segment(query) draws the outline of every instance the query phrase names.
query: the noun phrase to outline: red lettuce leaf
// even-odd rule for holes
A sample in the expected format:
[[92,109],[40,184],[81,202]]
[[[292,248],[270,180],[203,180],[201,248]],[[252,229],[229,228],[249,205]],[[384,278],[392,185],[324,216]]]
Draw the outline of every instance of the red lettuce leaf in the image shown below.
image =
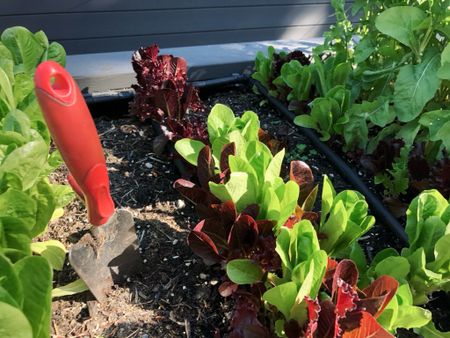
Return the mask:
[[236,147],[234,142],[224,145],[221,151],[220,166],[220,170],[223,172],[227,170],[229,170],[229,164],[228,159],[230,155],[235,155],[236,153]]
[[361,311],[350,315],[348,319],[348,322],[355,324],[355,328],[347,327],[342,337],[343,338],[394,338],[395,336],[386,331],[376,320],[372,315],[365,311]]
[[366,288],[362,291],[366,298],[360,300],[358,306],[359,308],[363,308],[373,316],[376,318],[380,315],[391,300],[394,297],[399,285],[398,281],[390,276],[385,275],[381,276],[373,282]]
[[186,137],[207,141],[205,118],[201,119],[189,113],[200,112],[204,110],[196,89],[187,84],[187,65],[185,59],[168,55],[158,55],[159,49],[155,44],[138,50],[132,55],[132,65],[136,74],[137,84],[132,86],[136,94],[130,105],[130,113],[137,116],[142,121],[150,119],[166,126],[169,132],[165,134],[169,139],[175,140]]
[[203,147],[198,156],[197,171],[197,177],[201,187],[205,189],[209,189],[208,183],[215,174],[214,169],[215,166],[210,147],[207,145]]
[[197,255],[202,258],[206,265],[210,265],[215,264],[221,262],[223,258],[219,254],[218,250],[216,246],[210,237],[204,233],[200,231],[191,231],[188,236],[188,243],[192,251]]

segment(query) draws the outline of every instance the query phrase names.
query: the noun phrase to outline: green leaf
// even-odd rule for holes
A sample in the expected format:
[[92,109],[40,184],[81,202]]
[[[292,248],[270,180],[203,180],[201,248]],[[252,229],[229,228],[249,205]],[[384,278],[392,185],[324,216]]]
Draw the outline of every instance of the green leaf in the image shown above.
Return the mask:
[[5,248],[5,255],[13,261],[15,261],[25,256],[31,255],[31,246],[30,248],[31,237],[29,227],[21,219],[8,216],[0,217],[0,232],[2,236],[0,244],[0,254],[2,250],[2,247]]
[[44,141],[32,141],[12,151],[4,160],[0,165],[0,178],[5,174],[11,174],[21,180],[21,190],[27,190],[35,183],[41,172],[47,160],[48,152],[48,147]]
[[3,338],[34,338],[33,335],[32,329],[29,322],[23,313],[18,309],[6,303],[0,302],[0,336]]
[[420,328],[428,324],[432,320],[432,315],[430,311],[417,306],[404,306],[400,305],[398,309],[398,316],[395,324],[398,327],[408,329],[413,329]]
[[424,55],[422,62],[417,65],[408,64],[400,68],[394,87],[394,106],[399,120],[403,122],[408,122],[416,118],[421,113],[427,102],[433,98],[440,84],[440,80],[437,76],[437,72],[439,65],[439,54],[433,49]]
[[46,258],[54,270],[61,271],[64,265],[65,258],[67,251],[64,245],[60,241],[56,240],[49,240],[41,242],[35,242],[31,244],[31,249],[33,252]]
[[0,254],[0,288],[4,289],[11,297],[16,302],[19,307],[21,307],[23,303],[23,293],[22,286],[19,280],[17,275],[14,270],[14,266],[13,265],[8,258]]
[[75,281],[70,283],[63,286],[60,286],[52,290],[52,298],[68,296],[80,293],[89,290],[88,286],[85,283],[82,279],[78,279]]
[[328,259],[327,253],[323,250],[317,250],[319,251],[314,251],[307,261],[303,262],[299,264],[293,269],[292,275],[292,279],[302,286],[301,287],[298,294],[302,293],[300,297],[297,297],[297,301],[303,301],[304,296],[309,296],[313,299],[316,298],[320,289],[326,270]]
[[449,42],[442,52],[441,57],[441,65],[437,73],[438,77],[445,80],[450,80],[450,45]]
[[11,84],[13,85],[14,83],[14,74],[13,70],[14,64],[12,55],[8,48],[2,43],[0,41],[0,67],[4,70],[8,77]]
[[245,111],[240,119],[239,119],[244,125],[241,132],[242,135],[247,141],[258,140],[258,134],[260,126],[258,115],[252,111]]
[[34,83],[33,74],[25,73],[20,73],[15,75],[15,80],[14,93],[15,101],[17,102],[17,106],[20,107],[20,104],[24,101],[26,97],[30,95],[34,95]]
[[37,209],[35,223],[35,225],[31,231],[32,237],[36,237],[45,231],[48,223],[51,219],[54,211],[56,207],[52,188],[49,183],[44,180],[40,180],[31,190],[31,195],[36,203]]
[[321,200],[322,198],[321,219],[321,224],[325,221],[326,217],[330,211],[333,204],[334,196],[335,198],[336,193],[331,181],[326,174],[325,176],[324,174],[323,181],[322,193]]
[[305,115],[300,115],[295,117],[294,122],[297,125],[305,128],[316,129],[317,127],[317,122],[314,118],[309,115]]
[[[253,176],[243,172],[235,172],[230,174],[230,178],[225,185],[227,191],[232,200],[236,207],[239,212],[243,210],[247,206],[256,202],[257,192],[256,188],[257,184],[254,179]],[[212,185],[210,181],[210,188]],[[220,198],[219,196],[216,197]]]
[[379,277],[383,275],[388,275],[393,277],[401,282],[405,281],[410,271],[410,265],[407,259],[403,257],[399,256],[392,256],[386,258],[377,264],[375,268],[376,275]]
[[284,156],[285,156],[285,150],[284,148],[274,156],[268,166],[265,173],[265,179],[263,179],[267,182],[273,182],[276,178],[280,176],[281,168]]
[[[425,237],[420,235],[425,230],[424,223],[427,218],[439,216],[445,211],[448,205],[447,200],[435,189],[422,192],[420,195],[413,199],[406,213],[407,214],[407,218],[405,230],[408,236],[410,246],[414,246],[418,247],[423,245],[418,239]],[[428,251],[430,248],[426,248]]]
[[435,260],[431,265],[432,270],[438,272],[443,268],[442,272],[448,274],[450,266],[450,234],[446,234],[446,235],[442,237],[436,242],[434,250]]
[[217,104],[212,108],[208,117],[207,124],[208,132],[211,145],[217,137],[223,136],[228,133],[229,129],[233,125],[235,118],[233,111],[227,106],[222,104]]
[[362,275],[367,269],[367,262],[366,257],[364,251],[360,245],[356,242],[354,242],[351,247],[351,252],[350,250],[349,258],[357,265],[358,269],[358,270]]
[[36,202],[25,193],[21,191],[13,189],[10,189],[0,195],[0,216],[9,216],[18,218],[27,226],[28,230],[32,230],[36,222],[36,217],[37,209]]
[[393,122],[395,118],[395,112],[392,108],[390,110],[389,101],[386,97],[382,97],[372,102],[363,101],[362,108],[365,114],[366,113],[368,117],[371,122],[378,126],[383,127]]
[[65,67],[66,63],[66,52],[63,46],[57,42],[52,42],[49,46],[47,54],[47,60],[52,60],[58,63],[62,66]]
[[426,338],[450,338],[450,332],[442,332],[436,329],[436,328],[433,322],[429,322],[426,326],[413,330],[417,333]]
[[449,138],[450,132],[450,120],[443,125],[437,133],[436,136],[438,139],[442,140],[444,147],[446,147],[447,150],[450,150],[450,136]]
[[277,224],[279,226],[283,225],[287,220],[294,212],[297,205],[298,198],[299,194],[299,185],[293,181],[289,181],[284,185],[285,189],[284,190],[284,194],[280,202],[280,215]]
[[16,108],[16,101],[15,101],[11,83],[5,71],[1,68],[0,69],[0,103],[1,103],[5,104],[8,110],[12,110]]
[[339,238],[345,231],[347,226],[348,216],[346,210],[342,201],[338,201],[332,208],[329,216],[327,220],[320,228],[320,232],[323,236],[323,239],[321,241],[321,248],[331,255],[334,250],[334,246],[339,239]]
[[292,270],[292,265],[290,261],[289,253],[290,239],[290,231],[289,229],[285,227],[281,227],[279,230],[278,236],[276,238],[276,251],[280,257],[281,260],[284,265],[285,266],[290,270]]
[[335,66],[333,70],[333,79],[332,86],[343,85],[347,83],[350,73],[351,75],[352,69],[352,65],[348,62],[344,62]]
[[416,28],[426,17],[426,13],[417,7],[411,6],[395,6],[387,9],[378,15],[375,20],[375,27],[382,33],[392,37],[408,47],[413,47],[412,40],[411,40]]
[[14,267],[23,287],[24,299],[23,311],[30,323],[33,331],[33,338],[46,338],[50,336],[51,302],[52,276],[52,270],[46,259],[42,257],[32,256],[23,259],[16,263]]
[[[296,296],[295,303],[299,305],[302,301],[303,303],[304,298],[310,294],[311,290],[313,284],[315,267],[314,266],[314,260],[310,260],[309,268],[306,272],[305,270],[306,275],[304,279]],[[318,278],[321,273],[317,274],[316,278]],[[322,279],[325,272],[324,270],[323,272]],[[322,254],[325,251],[321,251]],[[321,255],[322,257],[323,259],[323,255]],[[319,270],[321,272],[322,269]],[[314,298],[316,297],[312,297],[310,298]],[[325,255],[326,257],[326,252]]]
[[280,217],[280,212],[281,208],[280,201],[276,194],[274,190],[270,185],[271,184],[266,183],[262,190],[262,197],[260,205],[260,212],[258,218],[278,221]]
[[32,73],[34,69],[40,61],[45,49],[30,31],[23,27],[15,26],[4,30],[1,36],[2,43],[10,50],[14,59],[14,63],[17,65],[15,73],[22,72]]
[[290,316],[290,313],[295,301],[297,294],[297,284],[291,281],[291,282],[284,283],[276,286],[266,291],[263,295],[263,299],[270,304],[276,307],[284,316],[287,320]]
[[365,37],[361,39],[357,45],[356,45],[354,53],[354,59],[356,63],[361,63],[365,61],[375,50],[375,47],[373,43],[371,38],[369,36],[365,36]]
[[249,141],[245,146],[241,155],[242,157],[246,158],[248,162],[254,169],[257,174],[259,183],[264,181],[265,173],[269,164],[273,157],[270,150],[266,145],[259,141]]
[[226,202],[232,200],[232,198],[228,191],[226,186],[223,184],[218,184],[214,182],[210,181],[211,182],[208,182],[211,193],[223,202]]
[[253,284],[261,280],[263,275],[263,271],[257,263],[252,260],[248,259],[235,259],[228,262],[226,268],[227,275],[232,282],[240,285],[243,284]]
[[427,128],[429,132],[429,139],[432,141],[439,141],[440,139],[444,140],[439,133],[450,120],[450,110],[444,110],[435,110],[424,113],[420,115],[419,124]]
[[320,140],[325,141],[329,140],[333,125],[334,118],[336,114],[340,111],[338,103],[334,99],[328,98],[324,98],[320,97],[315,99],[312,103],[311,116],[313,119],[317,121],[317,125],[316,130],[323,135]]
[[8,132],[15,132],[20,133],[23,137],[28,138],[31,136],[31,124],[29,119],[26,114],[19,110],[12,110],[7,114],[3,120],[3,131]]
[[180,140],[175,143],[175,148],[177,151],[186,161],[195,166],[197,166],[197,164],[198,156],[200,152],[205,146],[205,144],[200,141],[195,140],[187,138],[185,138]]

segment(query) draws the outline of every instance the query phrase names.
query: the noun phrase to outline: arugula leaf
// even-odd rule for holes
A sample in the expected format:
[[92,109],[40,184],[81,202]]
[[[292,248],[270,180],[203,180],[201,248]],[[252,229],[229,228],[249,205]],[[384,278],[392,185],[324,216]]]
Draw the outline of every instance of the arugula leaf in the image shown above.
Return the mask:
[[416,118],[421,113],[427,102],[433,98],[440,84],[440,80],[437,75],[437,71],[439,67],[440,54],[434,49],[430,49],[424,56],[422,62],[416,65],[406,65],[401,67],[395,84],[394,97],[394,104],[397,115],[400,121],[404,122],[408,122]]
[[399,41],[403,44],[409,47],[413,47],[413,43],[412,38],[416,30],[416,28],[426,18],[426,13],[417,7],[409,6],[395,6],[387,9],[378,15],[375,21],[375,25],[378,30],[384,34],[388,35]]

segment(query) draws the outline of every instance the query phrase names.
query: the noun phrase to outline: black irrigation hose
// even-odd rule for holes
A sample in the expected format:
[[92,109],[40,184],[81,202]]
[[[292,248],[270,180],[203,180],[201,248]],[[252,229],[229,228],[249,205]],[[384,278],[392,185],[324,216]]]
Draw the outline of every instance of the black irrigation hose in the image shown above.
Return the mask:
[[[135,94],[134,90],[130,88],[126,88],[124,89],[116,90],[112,90],[104,92],[88,93],[90,92],[83,92],[84,99],[88,105],[103,103],[108,103],[116,101],[131,100],[134,98]],[[235,74],[227,77],[206,80],[196,81],[190,82],[193,86],[200,89],[226,85],[231,84],[246,82],[248,77],[241,74]]]
[[[309,139],[316,149],[320,151],[336,168],[342,176],[344,176],[354,188],[364,195],[375,217],[392,230],[396,234],[403,244],[407,245],[408,239],[405,230],[395,217],[386,209],[378,197],[371,191],[360,177],[350,168],[348,164],[344,161],[331,149],[324,143],[319,138],[313,130],[303,127],[297,126],[298,130]],[[273,106],[290,121],[293,121],[295,114],[288,110],[285,105],[270,95],[264,86],[263,86],[257,81],[250,79],[250,83],[254,84],[258,90],[270,103]]]
[[248,81],[248,77],[242,74],[234,74],[234,75],[227,77],[220,78],[207,80],[197,81],[191,82],[191,84],[195,87],[200,89],[204,88],[208,88],[218,86],[224,86],[224,85],[240,83]]

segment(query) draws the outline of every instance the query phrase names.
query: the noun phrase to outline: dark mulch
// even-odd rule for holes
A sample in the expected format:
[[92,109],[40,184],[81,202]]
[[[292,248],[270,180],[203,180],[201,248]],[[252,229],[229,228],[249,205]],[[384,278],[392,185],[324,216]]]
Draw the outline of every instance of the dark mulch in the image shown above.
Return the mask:
[[[118,207],[126,208],[133,213],[142,250],[144,266],[140,274],[129,278],[125,284],[117,286],[104,304],[97,303],[89,292],[53,301],[52,333],[56,337],[87,336],[120,337],[212,337],[217,329],[225,333],[231,314],[231,305],[229,301],[220,297],[217,291],[220,273],[218,268],[209,268],[193,255],[186,243],[186,237],[189,229],[197,220],[192,207],[186,203],[172,187],[173,182],[180,176],[167,158],[161,158],[151,153],[151,142],[155,135],[151,127],[130,118],[117,118],[117,111],[115,118],[100,117],[95,120],[106,155],[113,197]],[[273,109],[265,105],[260,105],[261,98],[242,85],[233,85],[219,92],[208,92],[205,102],[209,107],[218,102],[229,105],[237,114],[249,109],[259,113],[262,127],[287,144],[287,159],[302,159],[310,165],[318,182],[322,181],[322,175],[327,174],[332,180],[337,191],[352,188],[321,155],[317,153],[306,138],[298,134],[292,124],[280,119]],[[66,207],[64,216],[51,224],[44,238],[58,239],[70,247],[88,227],[84,206],[76,200]],[[389,246],[400,247],[394,235],[384,227],[376,225],[361,241],[370,259],[377,251]],[[77,278],[67,263],[64,270],[55,276],[55,285],[63,285]],[[60,182],[65,181],[66,169],[62,168],[53,174],[52,180]],[[287,160],[283,173],[287,176]]]

